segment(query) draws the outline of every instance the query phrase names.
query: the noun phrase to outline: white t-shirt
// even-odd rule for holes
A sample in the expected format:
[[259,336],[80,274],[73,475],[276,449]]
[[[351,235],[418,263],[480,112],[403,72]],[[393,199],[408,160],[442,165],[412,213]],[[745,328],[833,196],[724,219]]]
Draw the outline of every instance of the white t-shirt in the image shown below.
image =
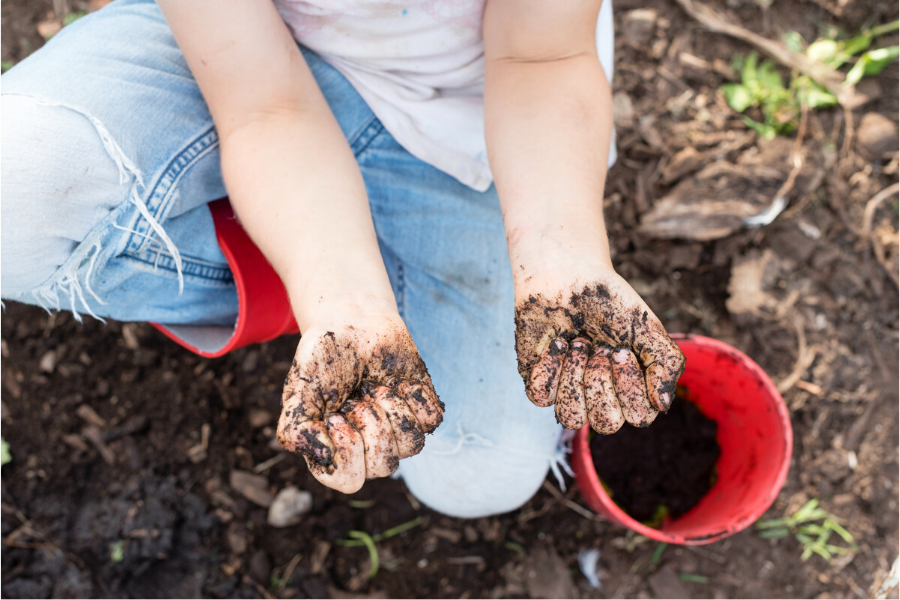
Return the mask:
[[[299,42],[317,53],[342,73],[360,94],[388,131],[411,154],[479,191],[489,189],[493,179],[488,163],[484,133],[483,97],[484,63],[482,24],[485,0],[274,0],[279,12]],[[605,72],[610,76],[613,65],[613,26],[611,0],[605,0],[602,6],[597,27],[598,51]],[[610,153],[610,165],[615,161],[614,143]]]

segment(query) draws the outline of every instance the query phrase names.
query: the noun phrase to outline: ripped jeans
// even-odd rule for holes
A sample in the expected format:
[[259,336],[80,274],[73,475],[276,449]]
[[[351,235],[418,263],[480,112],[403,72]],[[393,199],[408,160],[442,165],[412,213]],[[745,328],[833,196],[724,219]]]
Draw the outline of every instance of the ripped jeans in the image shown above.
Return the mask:
[[[233,329],[238,309],[233,277],[219,248],[207,203],[226,195],[221,173],[217,132],[200,92],[157,6],[150,0],[120,0],[75,22],[2,77],[2,214],[0,290],[3,299],[125,321],[149,321],[186,326],[180,330]],[[447,407],[443,423],[419,455],[402,461],[399,472],[413,494],[431,508],[457,517],[477,517],[514,510],[528,500],[541,485],[553,460],[560,431],[552,410],[536,408],[526,398],[514,354],[513,288],[500,207],[494,188],[480,194],[409,154],[392,138],[351,85],[338,72],[304,48],[304,54],[353,151],[365,181],[380,247],[401,315],[432,374],[434,385]]]

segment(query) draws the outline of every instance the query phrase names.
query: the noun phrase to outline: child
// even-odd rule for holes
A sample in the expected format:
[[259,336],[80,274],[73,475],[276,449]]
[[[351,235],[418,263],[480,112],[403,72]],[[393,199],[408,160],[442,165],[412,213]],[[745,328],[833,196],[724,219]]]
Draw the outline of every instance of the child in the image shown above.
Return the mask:
[[[240,315],[233,273],[219,247],[208,203],[227,194],[243,227],[281,278],[302,335],[285,385],[278,437],[285,448],[303,455],[317,480],[346,493],[358,490],[366,478],[391,475],[398,467],[410,490],[427,505],[452,516],[475,517],[509,511],[528,501],[546,475],[559,433],[558,424],[613,433],[625,422],[644,427],[669,406],[685,360],[652,312],[612,267],[602,214],[603,190],[612,131],[610,90],[598,57],[596,29],[611,55],[611,15],[608,6],[598,28],[599,0],[553,3],[536,0],[277,0],[268,3],[227,0],[119,0],[73,24],[3,77],[3,143],[2,297],[45,306],[67,303],[75,313],[164,323],[196,348],[219,349]],[[515,360],[527,395],[535,406],[524,403]]]

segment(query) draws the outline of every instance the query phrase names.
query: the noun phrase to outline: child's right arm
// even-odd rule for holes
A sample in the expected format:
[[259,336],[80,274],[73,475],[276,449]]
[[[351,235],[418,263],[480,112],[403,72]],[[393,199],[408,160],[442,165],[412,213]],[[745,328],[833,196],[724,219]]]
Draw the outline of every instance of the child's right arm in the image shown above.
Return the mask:
[[[398,459],[417,453],[421,447],[417,440],[393,439],[389,422],[407,416],[404,403],[382,390],[363,399],[379,409],[333,414],[364,378],[381,384],[394,377],[394,396],[422,392],[432,399],[430,410],[416,413],[421,430],[429,431],[438,425],[441,411],[425,367],[399,315],[378,245],[363,180],[350,148],[295,41],[271,2],[246,2],[239,0],[158,1],[209,107],[219,135],[223,175],[231,202],[245,229],[281,277],[289,293],[302,336],[284,392],[278,439],[290,450],[303,453],[319,481],[348,493],[360,488],[366,476],[383,476],[395,470]],[[381,374],[379,365],[386,354],[396,359],[397,372]],[[408,383],[395,385],[398,374]]]

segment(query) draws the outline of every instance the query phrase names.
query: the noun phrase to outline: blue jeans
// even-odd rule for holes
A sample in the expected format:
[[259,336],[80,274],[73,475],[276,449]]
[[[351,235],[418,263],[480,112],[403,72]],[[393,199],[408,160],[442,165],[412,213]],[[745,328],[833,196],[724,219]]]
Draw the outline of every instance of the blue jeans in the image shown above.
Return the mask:
[[[207,203],[224,196],[217,132],[200,92],[158,8],[151,0],[119,0],[67,27],[43,48],[3,75],[2,198],[2,298],[126,321],[151,321],[229,333],[235,324],[237,302],[232,274],[218,246]],[[513,510],[528,500],[544,481],[560,432],[552,410],[535,408],[525,396],[514,353],[513,288],[500,208],[494,188],[480,194],[409,154],[391,136],[344,77],[306,49],[304,55],[344,133],[364,177],[380,246],[400,312],[447,406],[444,421],[420,455],[402,461],[399,472],[414,495],[431,508],[453,516],[476,517]],[[180,291],[176,255],[180,257],[184,291]]]

